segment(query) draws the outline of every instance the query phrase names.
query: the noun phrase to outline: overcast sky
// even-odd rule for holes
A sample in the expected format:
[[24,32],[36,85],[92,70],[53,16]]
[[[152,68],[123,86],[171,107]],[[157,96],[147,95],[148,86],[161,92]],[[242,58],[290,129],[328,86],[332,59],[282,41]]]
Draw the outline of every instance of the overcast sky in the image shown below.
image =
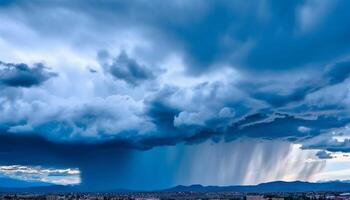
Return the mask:
[[210,1],[194,0],[154,1],[40,0],[0,0],[0,184],[13,179],[54,184],[80,184],[87,188],[117,188],[148,189],[163,188],[180,184],[228,185],[237,184],[252,184],[276,180],[296,180],[317,181],[349,179],[350,161],[350,111],[349,79],[350,71],[350,24],[349,0],[263,1]]

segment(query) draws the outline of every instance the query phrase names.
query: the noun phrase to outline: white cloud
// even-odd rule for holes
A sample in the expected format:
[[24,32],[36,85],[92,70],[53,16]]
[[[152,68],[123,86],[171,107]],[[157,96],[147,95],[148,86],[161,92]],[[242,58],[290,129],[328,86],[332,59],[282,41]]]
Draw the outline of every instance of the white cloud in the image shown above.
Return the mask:
[[187,125],[191,125],[204,126],[205,124],[205,120],[209,117],[205,115],[205,113],[190,112],[184,111],[182,112],[180,112],[178,116],[175,116],[174,121],[174,126],[179,127],[177,126]]
[[11,178],[30,182],[35,181],[61,185],[69,185],[80,184],[81,181],[79,169],[71,168],[62,169],[52,168],[46,168],[39,166],[32,166],[12,165],[6,166],[0,166],[0,173],[4,176]]
[[224,118],[231,118],[235,116],[235,112],[233,108],[225,107],[221,109],[219,113],[219,117]]
[[299,132],[304,133],[308,133],[312,130],[308,127],[302,126],[299,126],[298,129]]

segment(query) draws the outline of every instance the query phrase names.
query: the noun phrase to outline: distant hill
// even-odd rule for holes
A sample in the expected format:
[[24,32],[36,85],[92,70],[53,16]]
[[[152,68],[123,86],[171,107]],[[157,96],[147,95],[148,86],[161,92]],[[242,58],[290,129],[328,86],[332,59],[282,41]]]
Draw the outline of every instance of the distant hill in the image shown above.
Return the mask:
[[[195,185],[185,186],[181,185],[163,190],[153,191],[154,192],[263,192],[301,192],[314,191],[318,192],[323,191],[327,191],[350,192],[350,183],[348,182],[337,181],[318,183],[314,183],[298,181],[290,182],[278,181],[254,185],[247,185],[225,186],[209,186]],[[27,192],[38,193],[52,193],[75,192],[83,192],[80,186],[68,186],[52,185],[50,186],[33,187],[21,188],[8,188],[0,187],[0,192],[14,192],[23,193]],[[87,191],[90,192],[137,192],[136,190],[118,189],[113,190],[95,191]]]
[[290,182],[278,181],[273,182],[269,182],[256,185],[252,185],[222,186],[206,186],[198,185],[184,186],[180,185],[169,189],[161,190],[164,192],[296,192],[317,191],[339,191],[341,192],[350,191],[350,183],[346,182],[334,181],[332,182],[314,183],[298,181]]

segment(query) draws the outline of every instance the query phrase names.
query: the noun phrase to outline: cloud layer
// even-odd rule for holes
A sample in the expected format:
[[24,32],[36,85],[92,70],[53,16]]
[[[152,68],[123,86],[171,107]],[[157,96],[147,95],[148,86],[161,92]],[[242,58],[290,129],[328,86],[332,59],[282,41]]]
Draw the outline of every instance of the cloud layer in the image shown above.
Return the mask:
[[[38,0],[35,6],[32,2],[12,1],[0,5],[0,23],[4,25],[0,29],[0,84],[0,129],[3,134],[36,135],[57,143],[111,143],[138,149],[147,149],[158,146],[181,143],[192,144],[209,140],[226,142],[246,137],[283,140],[303,144],[303,148],[348,152],[348,140],[338,141],[329,134],[332,130],[345,128],[350,121],[349,108],[350,43],[349,39],[350,31],[347,21],[350,15],[347,9],[349,3],[345,1],[322,1],[268,2],[262,1],[255,3],[237,1],[191,2],[179,0],[168,3],[156,0],[150,4],[143,1],[127,2],[91,1],[88,5],[81,1],[54,1],[50,3]],[[327,157],[328,153],[320,150],[319,157]]]
[[0,171],[1,175],[16,179],[28,181],[38,181],[43,182],[60,185],[72,185],[80,183],[80,171],[76,169],[49,169],[43,168],[39,166],[33,166],[35,167],[29,166],[11,165],[9,166],[0,166]]

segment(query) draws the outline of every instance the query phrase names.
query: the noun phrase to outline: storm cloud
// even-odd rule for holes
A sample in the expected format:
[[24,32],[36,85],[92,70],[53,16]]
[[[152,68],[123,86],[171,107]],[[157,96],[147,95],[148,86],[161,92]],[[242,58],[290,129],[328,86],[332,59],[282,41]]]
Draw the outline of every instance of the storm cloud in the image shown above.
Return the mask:
[[[92,85],[83,92],[61,94],[57,86],[44,87],[36,89],[39,96],[32,98],[28,92],[18,91],[18,98],[3,100],[1,110],[9,115],[1,117],[2,130],[9,133],[29,133],[38,134],[53,141],[72,140],[88,141],[99,140],[122,140],[134,145],[147,146],[202,141],[212,138],[230,140],[244,136],[263,138],[277,138],[297,141],[323,133],[329,129],[344,126],[348,123],[347,89],[349,73],[346,40],[341,34],[346,35],[349,30],[343,23],[339,25],[336,32],[324,28],[334,21],[344,19],[347,14],[341,5],[346,2],[326,3],[307,1],[281,3],[261,2],[257,3],[220,1],[216,3],[203,2],[196,5],[180,1],[169,5],[167,12],[156,12],[156,7],[166,6],[161,2],[154,2],[155,7],[140,2],[120,3],[105,2],[94,6],[79,3],[54,2],[50,5],[39,1],[42,9],[38,11],[36,6],[29,9],[40,12],[64,27],[77,22],[72,20],[65,24],[66,18],[80,12],[78,19],[89,22],[81,26],[80,30],[89,30],[90,34],[81,34],[82,38],[89,38],[90,43],[86,45],[87,55],[91,54],[92,62],[86,64],[87,71],[92,68],[98,73],[88,74],[70,70],[81,53],[71,55],[73,61],[60,68],[62,61],[51,61],[58,73],[49,72],[43,64],[36,64],[31,67],[25,64],[2,64],[1,83],[13,87],[25,87],[38,86],[59,73],[63,76],[52,81],[81,91],[87,81]],[[59,34],[47,28],[47,21],[31,15],[28,19],[32,24],[16,17],[5,22],[10,25],[13,20],[22,25],[16,28],[31,31],[34,41],[37,33],[46,34],[49,42],[58,39],[69,46],[70,51],[76,51],[78,39],[64,40]],[[6,4],[1,7],[8,16],[16,16],[8,7],[15,7],[24,15],[30,15],[25,9],[31,4],[21,2],[17,4]],[[17,45],[9,34],[16,29],[12,25],[2,31],[2,36],[8,45]],[[45,11],[55,7],[60,7],[61,18],[54,18]],[[108,48],[96,35],[107,38],[116,47]],[[198,15],[193,18],[181,12],[194,10]],[[329,100],[324,98],[334,90],[338,96]],[[18,110],[21,114],[10,117],[13,110]],[[309,14],[311,7],[319,11]],[[301,131],[300,127],[305,127],[310,131]],[[73,28],[71,32],[75,34],[78,30]],[[120,38],[114,38],[113,34],[118,34]],[[144,19],[141,27],[139,19]],[[329,120],[325,126],[323,120]],[[328,49],[327,54],[321,49]],[[99,11],[106,13],[107,17]]]
[[6,86],[13,87],[28,87],[37,86],[48,80],[50,78],[57,76],[57,73],[51,72],[41,63],[35,64],[31,67],[30,68],[27,64],[21,63],[17,64],[11,63],[5,63],[0,61],[0,83]]
[[[158,0],[150,2],[138,1],[127,2],[117,1],[50,1],[36,0],[35,4],[30,1],[8,1],[0,3],[0,60],[7,60],[0,63],[0,129],[2,136],[32,141],[28,137],[54,145],[53,154],[59,157],[69,151],[90,156],[89,148],[97,150],[96,157],[103,155],[105,148],[119,148],[112,151],[122,158],[128,157],[131,151],[146,151],[164,146],[192,145],[233,143],[241,139],[282,141],[292,145],[299,145],[303,151],[313,151],[320,158],[331,158],[333,152],[349,152],[349,134],[331,134],[336,130],[346,130],[350,121],[349,107],[350,103],[349,85],[350,67],[350,27],[347,22],[350,17],[348,1],[326,1],[304,0],[289,2],[265,1],[250,2],[221,0],[213,2],[179,0],[168,2]],[[79,163],[69,162],[69,167],[83,166],[82,176],[92,181],[95,177],[83,158]],[[308,164],[310,173],[301,177],[311,177],[311,171],[319,165]],[[81,152],[74,147],[83,147]]]
[[331,153],[327,153],[326,151],[318,151],[316,154],[316,156],[320,158],[321,159],[329,159],[333,158],[331,155]]
[[[139,64],[135,59],[129,58],[125,51],[122,51],[112,62],[111,64],[102,63],[104,69],[113,76],[118,79],[124,80],[127,83],[135,86],[146,80],[155,78],[152,72],[144,66]],[[99,61],[104,62],[107,58],[108,60],[108,52],[107,52],[102,51],[98,53]]]

